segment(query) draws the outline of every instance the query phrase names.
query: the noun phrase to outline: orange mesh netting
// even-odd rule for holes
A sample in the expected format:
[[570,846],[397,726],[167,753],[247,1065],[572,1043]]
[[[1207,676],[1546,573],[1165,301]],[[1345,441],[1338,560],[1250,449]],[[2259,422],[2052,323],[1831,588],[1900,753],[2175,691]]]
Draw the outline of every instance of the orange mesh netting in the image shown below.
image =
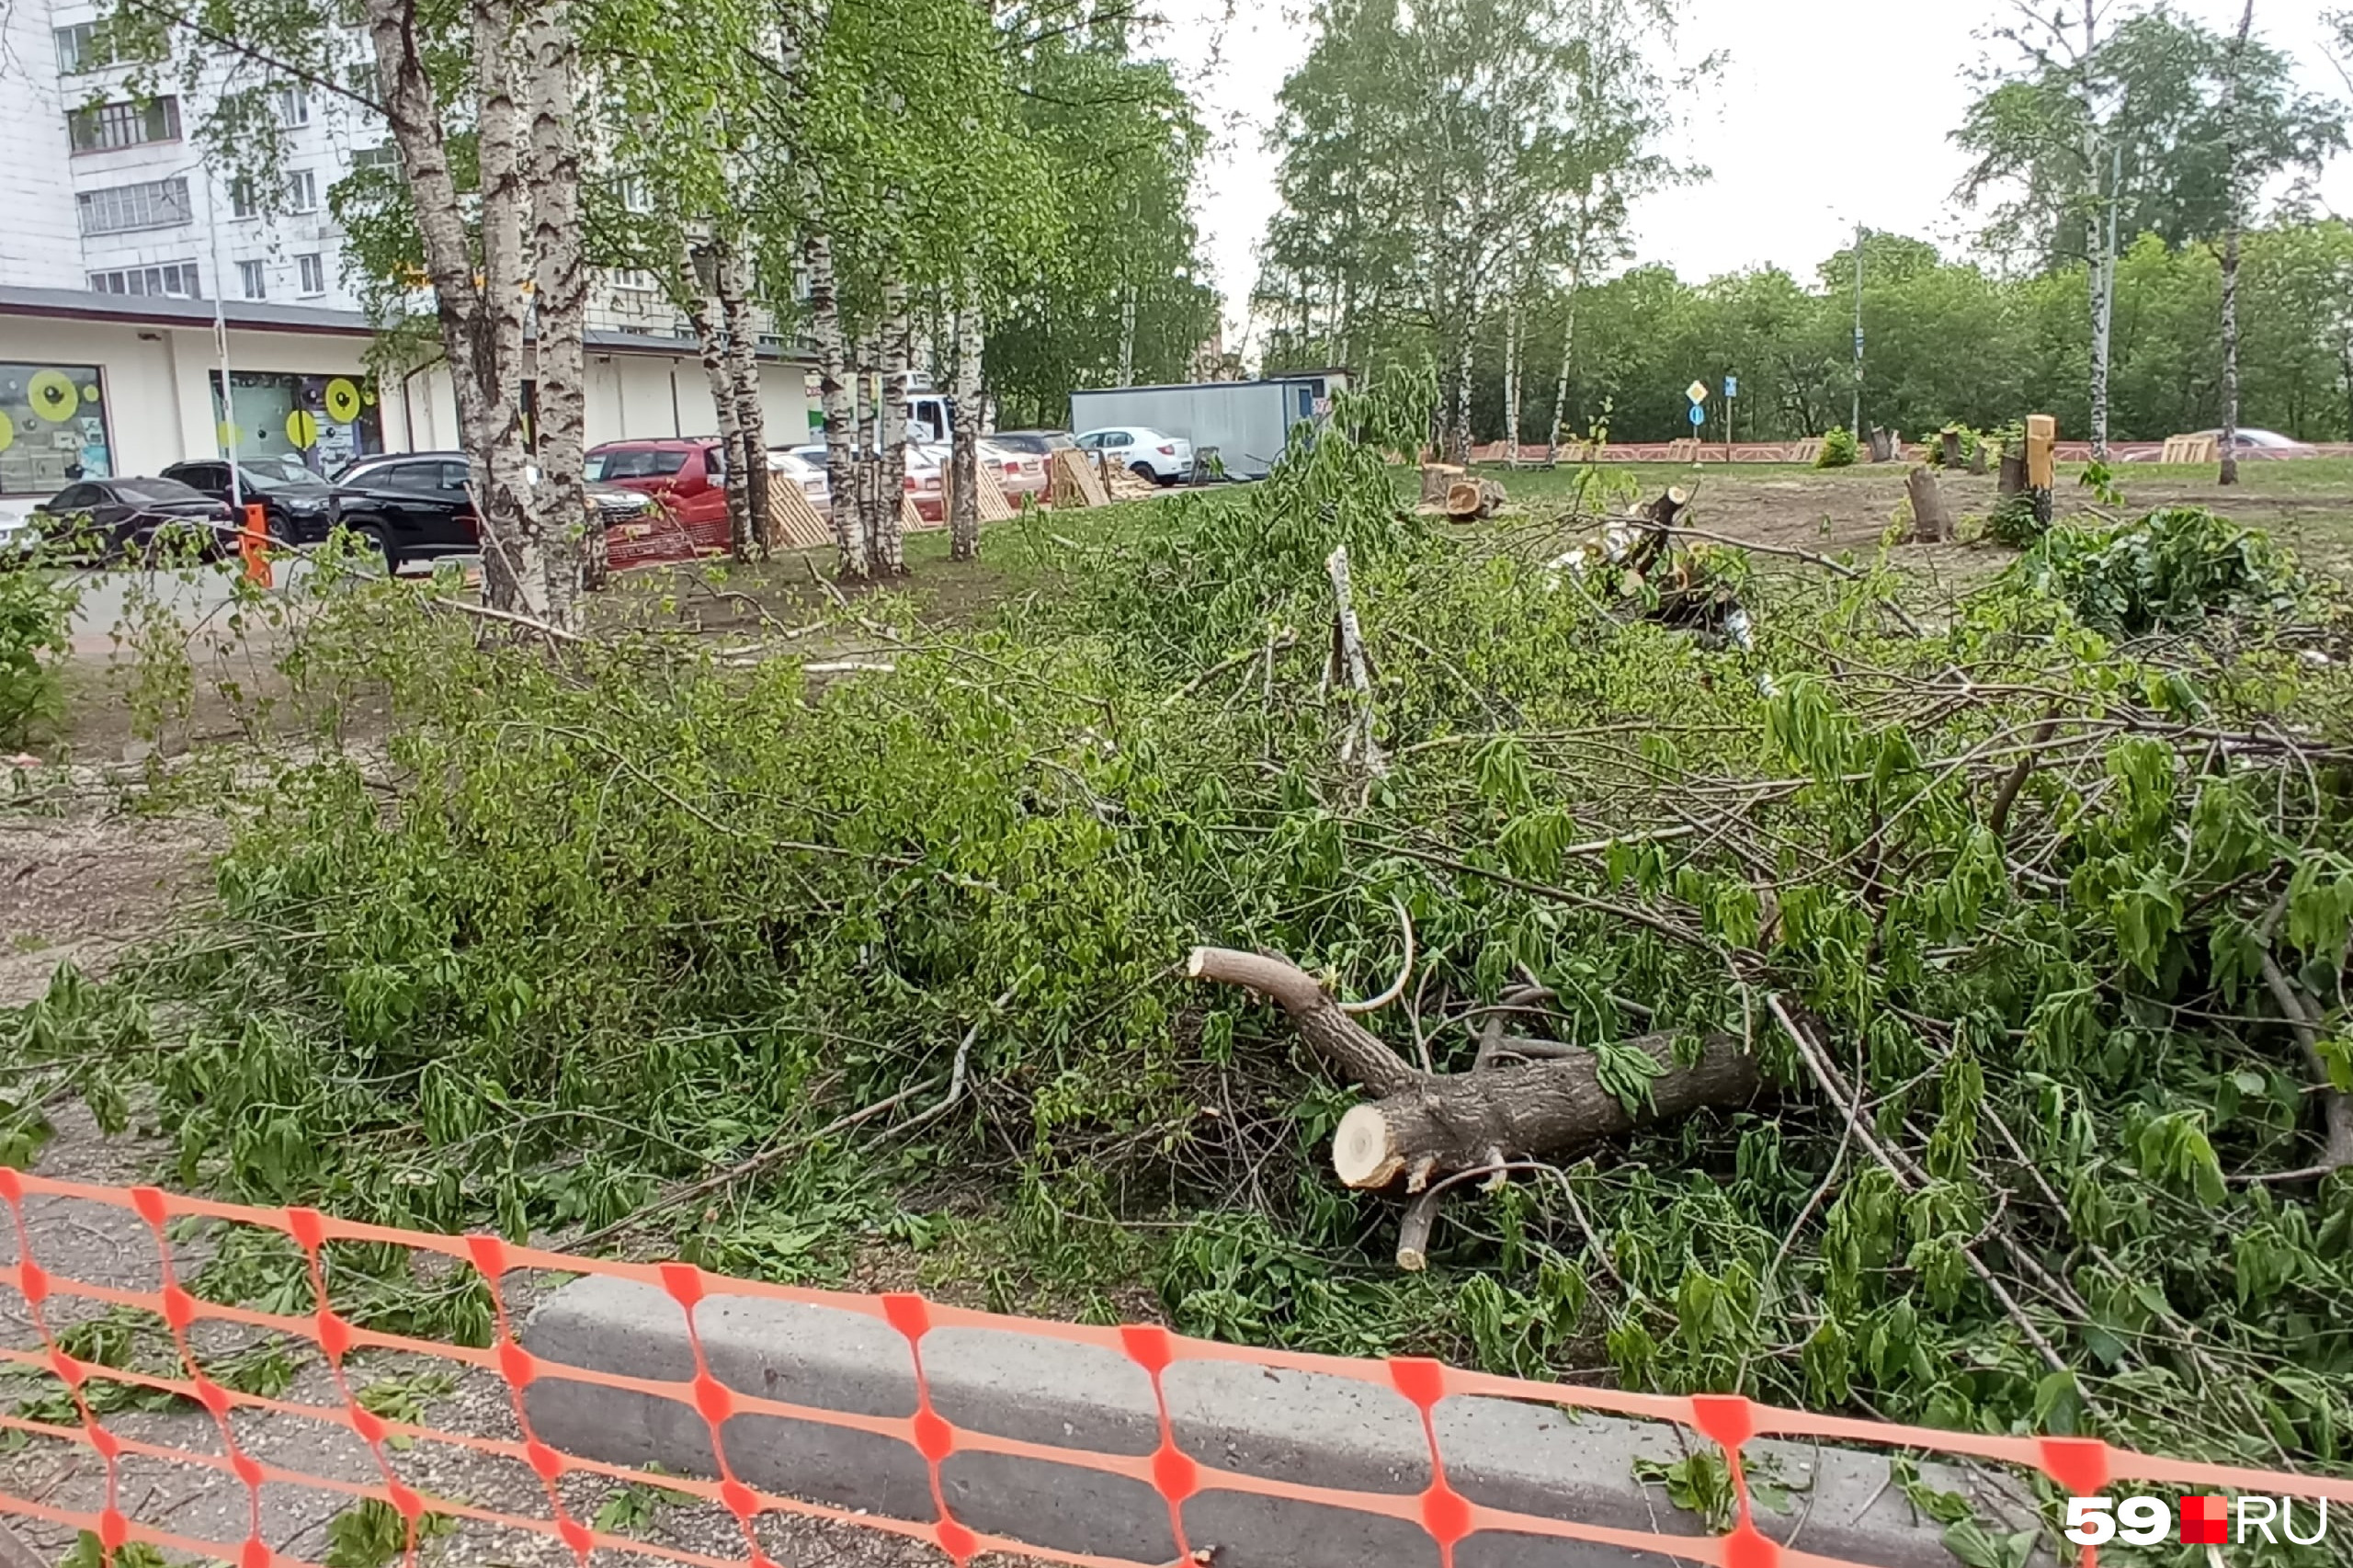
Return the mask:
[[[1756,1528],[1742,1452],[1752,1438],[1791,1436],[1972,1458],[2041,1471],[2072,1495],[2128,1481],[2234,1489],[2353,1503],[2353,1482],[2148,1456],[2091,1439],[1983,1436],[1781,1409],[1731,1396],[1675,1397],[1551,1384],[1467,1371],[1424,1358],[1358,1360],[1196,1341],[1154,1326],[1103,1327],[1014,1318],[940,1305],[912,1294],[861,1295],[791,1288],[716,1276],[682,1263],[636,1264],[561,1256],[482,1235],[447,1236],[339,1221],[308,1209],[260,1210],[139,1187],[101,1187],[0,1169],[17,1262],[0,1266],[0,1282],[17,1291],[40,1347],[0,1348],[6,1364],[55,1376],[70,1392],[74,1422],[0,1415],[0,1429],[96,1453],[105,1467],[104,1502],[85,1510],[0,1490],[0,1513],[94,1533],[109,1551],[134,1541],[260,1568],[307,1562],[263,1537],[264,1488],[287,1487],[389,1505],[405,1523],[410,1557],[430,1516],[507,1527],[559,1540],[583,1564],[598,1548],[703,1566],[774,1563],[755,1528],[783,1515],[837,1521],[926,1543],[961,1563],[983,1551],[1106,1568],[1154,1568],[983,1532],[956,1520],[939,1475],[950,1454],[989,1453],[1128,1478],[1165,1498],[1179,1562],[1195,1561],[1182,1505],[1216,1490],[1382,1516],[1426,1532],[1447,1568],[1466,1536],[1493,1530],[1662,1553],[1718,1568],[1848,1568],[1842,1560],[1778,1544]],[[1449,1484],[1433,1412],[1457,1395],[1493,1398],[1675,1424],[1722,1446],[1737,1501],[1734,1528],[1719,1537],[1624,1528],[1483,1506]],[[1349,1380],[1402,1396],[1419,1415],[1430,1480],[1420,1492],[1364,1491],[1268,1478],[1205,1463],[1178,1446],[1162,1374],[1185,1361],[1222,1361]],[[993,1329],[1090,1346],[1121,1356],[1150,1375],[1159,1440],[1151,1452],[1121,1454],[1025,1441],[957,1426],[936,1410],[923,1368],[926,1336],[944,1328]],[[758,1397],[713,1376],[696,1322],[704,1304],[728,1298],[767,1299],[862,1314],[904,1339],[915,1369],[915,1409],[903,1416],[867,1415]],[[540,1359],[517,1342],[507,1279],[518,1272],[606,1276],[661,1290],[680,1308],[695,1371],[690,1381],[661,1381]],[[737,1415],[763,1415],[860,1431],[907,1445],[926,1461],[936,1518],[918,1522],[817,1505],[748,1485],[730,1462],[721,1428]],[[559,1452],[534,1433],[524,1392],[540,1379],[561,1379],[676,1402],[708,1426],[715,1480],[648,1471]],[[345,1243],[405,1250],[434,1269],[477,1272],[493,1305],[493,1341],[484,1348],[441,1343],[358,1327],[330,1300],[325,1247]],[[256,1229],[288,1237],[305,1257],[314,1308],[309,1314],[265,1312],[199,1300],[180,1282],[169,1227],[177,1220]],[[519,1437],[473,1435],[372,1413],[356,1393],[346,1363],[357,1352],[400,1352],[499,1380]],[[560,1481],[580,1474],[654,1484],[718,1506],[740,1530],[744,1551],[732,1557],[600,1528],[566,1500]],[[135,1220],[153,1242],[156,1289],[134,1290],[66,1277],[41,1265],[27,1200],[97,1205]],[[143,1518],[125,1495],[125,1467],[134,1459],[214,1471],[244,1488],[245,1534],[226,1540],[190,1536]],[[314,1402],[242,1392],[209,1375],[191,1337],[206,1324],[281,1336],[323,1358],[333,1397]],[[509,1511],[431,1494],[403,1480],[395,1454],[430,1444],[527,1465],[545,1494],[544,1512]],[[68,1301],[157,1316],[178,1354],[176,1377],[77,1360],[62,1343]],[[219,1451],[163,1444],[108,1427],[91,1396],[102,1380],[180,1397],[210,1413]],[[364,1444],[377,1472],[372,1482],[334,1476],[256,1453],[231,1418],[237,1414],[339,1429]]]

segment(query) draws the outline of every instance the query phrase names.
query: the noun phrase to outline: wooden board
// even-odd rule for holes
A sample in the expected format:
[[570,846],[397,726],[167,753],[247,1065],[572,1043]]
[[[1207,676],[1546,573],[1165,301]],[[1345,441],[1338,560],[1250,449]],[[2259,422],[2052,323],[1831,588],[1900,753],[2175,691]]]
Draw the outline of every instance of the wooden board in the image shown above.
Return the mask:
[[817,513],[800,484],[778,476],[768,485],[768,547],[772,550],[795,550],[814,548],[834,542],[830,525]]
[[2219,459],[2219,439],[2214,436],[2176,435],[2166,437],[2160,460],[2168,464],[2201,464],[2217,462]]
[[2056,417],[2046,415],[2033,415],[2025,420],[2026,433],[2025,452],[2028,485],[2031,489],[2047,490],[2052,487],[2055,477]]
[[1075,508],[1108,505],[1109,498],[1098,473],[1084,453],[1074,448],[1057,448],[1051,456],[1048,500],[1049,506]]

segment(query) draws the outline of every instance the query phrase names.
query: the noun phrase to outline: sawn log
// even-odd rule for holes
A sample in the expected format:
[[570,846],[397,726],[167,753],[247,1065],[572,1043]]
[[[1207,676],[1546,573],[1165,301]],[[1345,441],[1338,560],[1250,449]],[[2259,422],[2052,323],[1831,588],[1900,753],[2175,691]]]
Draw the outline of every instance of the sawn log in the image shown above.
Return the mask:
[[1647,1103],[1631,1115],[1598,1081],[1598,1057],[1580,1049],[1552,1059],[1453,1074],[1426,1073],[1410,1065],[1362,1026],[1311,975],[1281,957],[1201,947],[1191,953],[1188,973],[1196,978],[1245,986],[1283,1006],[1302,1039],[1332,1067],[1381,1096],[1347,1111],[1336,1134],[1333,1154],[1336,1176],[1353,1188],[1381,1188],[1403,1178],[1407,1192],[1419,1192],[1436,1176],[1524,1156],[1550,1160],[1649,1121],[1675,1119],[1704,1107],[1744,1105],[1757,1095],[1762,1085],[1755,1061],[1730,1035],[1708,1035],[1697,1062],[1687,1065],[1676,1061],[1669,1034],[1649,1035],[1630,1041],[1661,1065]]

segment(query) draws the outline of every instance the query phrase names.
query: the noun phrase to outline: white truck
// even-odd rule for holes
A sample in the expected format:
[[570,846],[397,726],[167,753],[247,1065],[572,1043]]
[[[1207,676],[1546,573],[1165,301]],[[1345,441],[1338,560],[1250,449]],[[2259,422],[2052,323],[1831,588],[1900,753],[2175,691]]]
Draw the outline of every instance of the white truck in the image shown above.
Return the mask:
[[1281,454],[1292,427],[1302,423],[1316,424],[1328,415],[1332,391],[1346,384],[1347,371],[1330,369],[1283,374],[1256,381],[1081,390],[1071,393],[1071,431],[1080,433],[1132,425],[1189,440],[1197,460],[1231,477],[1261,479]]

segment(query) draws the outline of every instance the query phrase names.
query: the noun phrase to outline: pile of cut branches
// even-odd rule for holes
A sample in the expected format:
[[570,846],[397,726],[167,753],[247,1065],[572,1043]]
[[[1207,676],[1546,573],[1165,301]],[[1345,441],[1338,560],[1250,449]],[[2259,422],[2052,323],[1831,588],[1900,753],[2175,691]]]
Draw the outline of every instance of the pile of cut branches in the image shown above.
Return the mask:
[[[977,631],[931,631],[885,599],[846,609],[889,665],[822,684],[788,658],[747,667],[662,638],[520,648],[383,584],[326,607],[301,633],[296,699],[329,718],[363,690],[392,710],[388,768],[331,752],[284,766],[221,865],[217,926],[25,1013],[12,1040],[13,1103],[30,1108],[67,1076],[112,1106],[144,1096],[178,1144],[177,1180],[400,1222],[671,1247],[725,1269],[839,1279],[880,1246],[1000,1305],[1108,1312],[1141,1278],[1184,1329],[1342,1351],[1415,1350],[1672,1390],[1719,1389],[1972,1427],[2075,1431],[2263,1463],[2339,1464],[2353,1410],[2353,1063],[2343,977],[2353,913],[2345,647],[2332,604],[2263,550],[2211,576],[2169,554],[2163,622],[2142,631],[2102,611],[2131,551],[2065,540],[1920,631],[1885,560],[1739,578],[1750,646],[1627,614],[1535,552],[1417,520],[1378,454],[1413,440],[1412,400],[1341,405],[1336,429],[1243,493],[1163,504],[1097,553],[1054,540],[1060,589]],[[279,1262],[244,1258],[236,1289],[261,1290]],[[427,1311],[394,1278],[384,1311]]]

